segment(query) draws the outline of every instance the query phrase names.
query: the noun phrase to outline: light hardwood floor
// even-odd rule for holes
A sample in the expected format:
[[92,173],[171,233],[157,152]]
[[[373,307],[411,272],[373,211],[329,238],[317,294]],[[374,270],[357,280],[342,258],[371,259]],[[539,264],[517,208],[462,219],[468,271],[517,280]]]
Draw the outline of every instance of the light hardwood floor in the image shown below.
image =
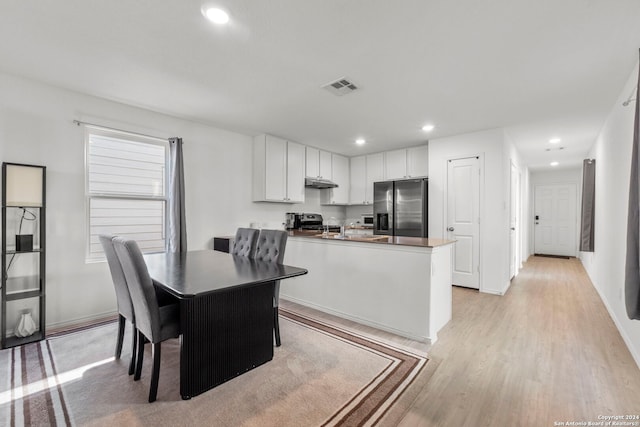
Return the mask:
[[[439,339],[428,352],[430,360],[422,375],[430,377],[399,424],[404,427],[423,426],[553,426],[572,421],[598,422],[598,416],[621,415],[640,415],[640,371],[579,261],[537,257],[531,257],[504,296],[481,294],[473,290],[453,287],[453,318],[439,334]],[[426,346],[344,321],[344,324],[418,350],[426,350]]]

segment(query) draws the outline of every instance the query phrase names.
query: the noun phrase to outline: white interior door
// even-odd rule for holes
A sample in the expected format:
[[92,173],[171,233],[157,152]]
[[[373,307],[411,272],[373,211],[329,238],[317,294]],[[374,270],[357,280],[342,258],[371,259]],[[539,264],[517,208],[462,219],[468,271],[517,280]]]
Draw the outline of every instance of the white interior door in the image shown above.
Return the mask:
[[556,185],[540,185],[535,187],[534,220],[534,253],[539,254],[568,256],[576,256],[576,188],[575,184],[558,184]]
[[453,269],[453,284],[461,286],[479,289],[479,266],[480,236],[479,228],[480,184],[480,176],[479,159],[474,157],[448,161],[447,190],[447,228],[446,232],[447,238],[457,240],[454,246]]
[[511,163],[510,180],[510,278],[515,277],[518,271],[518,237],[519,225],[518,227],[519,220],[518,216],[519,208],[519,172],[515,165]]

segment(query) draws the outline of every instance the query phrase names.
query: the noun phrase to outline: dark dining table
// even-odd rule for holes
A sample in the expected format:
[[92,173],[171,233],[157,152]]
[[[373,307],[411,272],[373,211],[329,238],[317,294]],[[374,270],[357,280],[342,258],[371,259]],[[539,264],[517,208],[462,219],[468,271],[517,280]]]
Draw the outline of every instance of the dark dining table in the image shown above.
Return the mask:
[[271,262],[259,261],[212,250],[199,250],[173,254],[149,254],[144,256],[149,272],[156,285],[179,300],[181,329],[180,354],[180,393],[183,399],[189,399],[266,362],[273,359],[273,309],[274,287],[276,281],[306,274],[306,269]]

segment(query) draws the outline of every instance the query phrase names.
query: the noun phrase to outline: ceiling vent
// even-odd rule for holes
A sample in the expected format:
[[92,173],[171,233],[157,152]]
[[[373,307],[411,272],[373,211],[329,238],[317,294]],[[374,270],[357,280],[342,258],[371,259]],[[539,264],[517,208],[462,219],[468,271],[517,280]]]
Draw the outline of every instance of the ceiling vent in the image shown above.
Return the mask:
[[346,94],[350,93],[358,89],[358,88],[353,82],[349,80],[345,77],[342,78],[326,84],[321,87],[325,89],[337,96],[342,96]]

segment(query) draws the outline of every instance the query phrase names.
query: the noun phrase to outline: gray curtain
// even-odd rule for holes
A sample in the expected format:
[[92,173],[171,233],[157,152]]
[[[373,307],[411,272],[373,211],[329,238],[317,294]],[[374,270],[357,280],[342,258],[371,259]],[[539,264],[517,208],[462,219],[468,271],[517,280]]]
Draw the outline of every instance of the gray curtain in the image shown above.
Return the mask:
[[187,247],[186,226],[185,203],[183,153],[182,147],[183,143],[182,138],[169,138],[170,155],[169,176],[169,216],[168,220],[169,226],[169,233],[168,250],[170,253],[187,252]]
[[594,231],[595,209],[595,171],[596,163],[594,159],[585,159],[583,162],[583,174],[582,197],[581,222],[580,251],[587,252],[594,252]]
[[639,153],[638,149],[640,129],[640,118],[639,105],[640,87],[636,88],[636,99],[633,144],[631,166],[630,187],[628,211],[627,248],[625,274],[625,298],[627,315],[631,319],[640,320],[640,258],[639,235],[640,229],[639,225],[640,178],[640,174],[638,169],[639,161],[638,157]]

